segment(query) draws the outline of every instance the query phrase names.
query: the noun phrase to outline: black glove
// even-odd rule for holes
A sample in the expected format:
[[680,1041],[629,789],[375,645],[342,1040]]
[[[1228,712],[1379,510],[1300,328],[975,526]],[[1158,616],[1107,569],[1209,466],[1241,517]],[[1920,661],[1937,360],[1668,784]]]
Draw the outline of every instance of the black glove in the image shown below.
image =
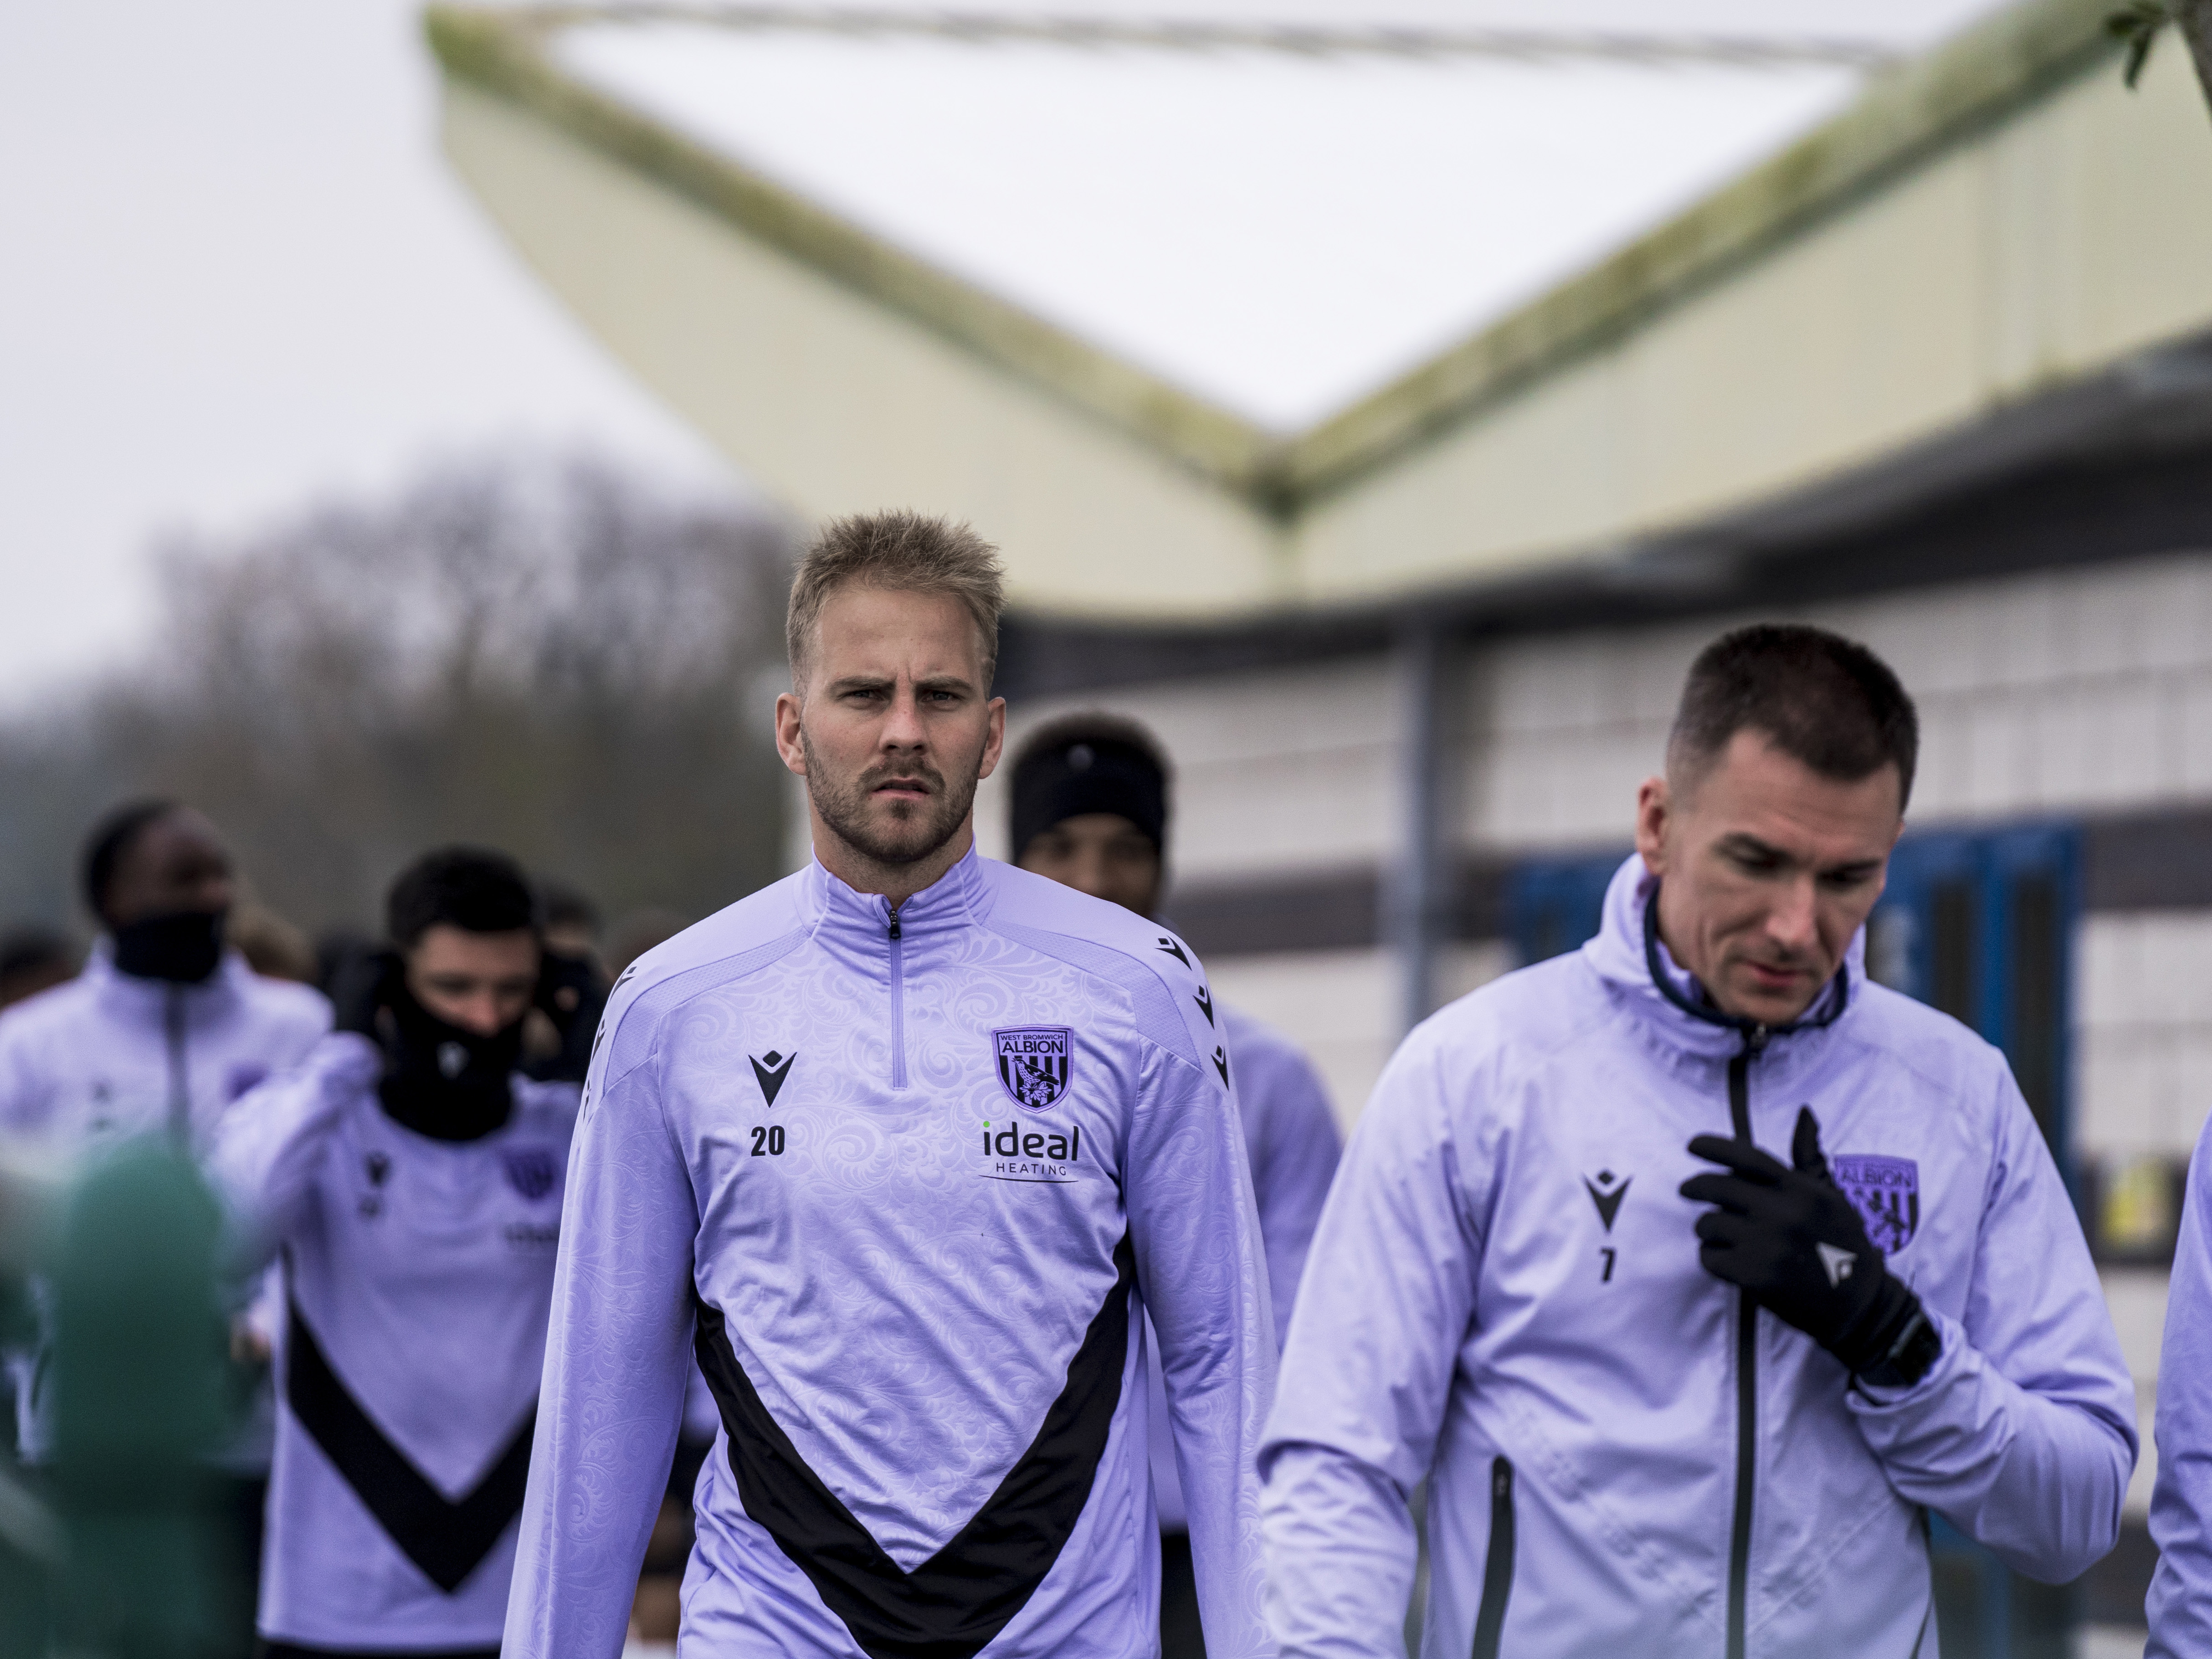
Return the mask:
[[558,1051],[524,1064],[525,1073],[538,1080],[581,1082],[586,1074],[599,1023],[609,997],[606,984],[597,966],[589,959],[549,951],[544,952],[534,1004],[551,1022],[561,1042]]
[[379,1012],[389,1005],[393,989],[404,980],[404,966],[397,952],[387,950],[361,952],[344,963],[333,975],[331,986],[334,1030],[360,1033],[383,1046],[388,1046],[389,1035],[380,1028]]
[[1852,1202],[1834,1182],[1820,1146],[1818,1123],[1808,1108],[1801,1109],[1791,1145],[1794,1169],[1749,1144],[1716,1135],[1696,1136],[1687,1146],[1692,1155],[1725,1165],[1729,1172],[1698,1174],[1681,1185],[1683,1197],[1715,1206],[1696,1221],[1702,1266],[1824,1346],[1855,1376],[1880,1385],[1896,1386],[1918,1381],[1941,1350],[1915,1293],[1888,1272]]

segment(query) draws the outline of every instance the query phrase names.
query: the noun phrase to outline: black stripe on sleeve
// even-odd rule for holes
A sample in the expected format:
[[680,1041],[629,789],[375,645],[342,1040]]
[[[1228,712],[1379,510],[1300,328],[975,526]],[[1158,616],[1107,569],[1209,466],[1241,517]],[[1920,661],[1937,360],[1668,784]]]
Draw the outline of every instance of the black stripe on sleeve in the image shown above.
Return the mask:
[[333,1370],[295,1299],[288,1304],[285,1390],[289,1408],[399,1549],[444,1593],[454,1593],[494,1547],[522,1506],[537,1411],[535,1401],[518,1431],[477,1486],[457,1500],[448,1500],[380,1430]]
[[807,1576],[870,1659],[970,1659],[1022,1610],[1057,1559],[1088,1501],[1119,1402],[1128,1345],[1129,1298],[1134,1279],[1133,1251],[1126,1234],[1114,1253],[1117,1276],[1069,1364],[1066,1385],[1048,1408],[1036,1437],[976,1514],[951,1540],[911,1573],[903,1572],[802,1458],[761,1400],[734,1355],[720,1310],[698,1303],[696,1345],[702,1370],[720,1407],[729,1444],[729,1461],[744,1511]]

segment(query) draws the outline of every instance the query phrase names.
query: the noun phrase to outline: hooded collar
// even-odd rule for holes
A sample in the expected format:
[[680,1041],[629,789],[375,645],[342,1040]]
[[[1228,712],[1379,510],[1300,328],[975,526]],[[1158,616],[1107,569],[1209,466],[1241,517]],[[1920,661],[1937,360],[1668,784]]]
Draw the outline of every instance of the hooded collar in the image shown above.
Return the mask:
[[[891,917],[890,905],[883,895],[860,892],[828,871],[817,860],[811,859],[804,879],[817,937],[856,947],[879,951],[888,937]],[[982,906],[984,884],[980,857],[972,842],[970,848],[936,883],[908,898],[898,908],[897,917],[902,942],[911,946],[970,925]]]
[[1725,1060],[1751,1044],[1759,1047],[1827,1030],[1852,1012],[1860,1000],[1856,988],[1863,979],[1864,929],[1855,934],[1838,973],[1816,995],[1807,1013],[1788,1025],[1764,1026],[1713,1007],[1697,980],[1677,963],[1657,933],[1656,909],[1659,884],[1638,854],[1631,854],[1613,877],[1606,895],[1600,932],[1583,950],[1598,974],[1627,1001],[1644,1025],[1676,1049],[1703,1057]]
[[128,1017],[160,1019],[173,991],[181,991],[189,1015],[195,1019],[215,1017],[244,1002],[253,975],[240,952],[227,947],[215,972],[204,981],[185,984],[128,975],[118,969],[112,960],[112,942],[104,935],[96,940],[84,963],[80,977],[89,982],[95,1002]]

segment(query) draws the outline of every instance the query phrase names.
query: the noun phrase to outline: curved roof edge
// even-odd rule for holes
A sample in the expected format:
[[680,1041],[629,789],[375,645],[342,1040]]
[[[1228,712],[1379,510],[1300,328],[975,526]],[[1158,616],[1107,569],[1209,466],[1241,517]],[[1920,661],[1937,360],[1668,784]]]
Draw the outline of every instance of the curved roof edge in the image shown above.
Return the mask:
[[563,6],[517,11],[437,3],[424,14],[428,41],[446,71],[527,108],[774,246],[1120,427],[1278,519],[1381,466],[1590,349],[1620,335],[2021,103],[2113,58],[2120,49],[2105,25],[2110,0],[2022,0],[1927,54],[1882,74],[1850,108],[1661,227],[1358,404],[1286,442],[890,244],[562,72],[544,48],[547,35],[563,25],[626,16],[614,9]]
[[1301,498],[1344,483],[1438,429],[1474,416],[1564,359],[1633,329],[1638,323],[2025,101],[2117,56],[2119,47],[2107,27],[2108,0],[2027,0],[1988,19],[1929,53],[1887,71],[1844,112],[1658,228],[1285,446],[1281,465],[1286,487]]
[[564,25],[584,21],[624,20],[624,12],[553,7],[515,11],[433,3],[423,16],[428,40],[445,71],[532,112],[769,245],[1016,373],[1041,382],[1233,490],[1267,503],[1279,445],[1262,430],[873,235],[840,216],[562,72],[544,49],[547,35]]

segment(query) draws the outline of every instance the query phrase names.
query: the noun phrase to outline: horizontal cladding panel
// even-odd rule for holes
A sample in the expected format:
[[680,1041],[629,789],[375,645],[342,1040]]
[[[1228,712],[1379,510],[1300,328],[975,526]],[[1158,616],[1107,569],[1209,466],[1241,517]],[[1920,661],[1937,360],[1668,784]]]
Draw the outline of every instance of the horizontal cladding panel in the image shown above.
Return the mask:
[[965,517],[1007,550],[1013,597],[1047,611],[1099,606],[1124,614],[1184,617],[1213,609],[1249,607],[1280,595],[1285,571],[1274,531],[1243,504],[1155,451],[937,334],[909,324],[502,100],[449,80],[445,94],[445,141],[453,161],[546,282],[621,358],[749,473],[803,518],[902,505]]
[[987,851],[1003,856],[1011,765],[1026,735],[1060,714],[1079,709],[1102,709],[1136,720],[1153,732],[1173,759],[1172,863],[1175,876],[1186,882],[1224,880],[1384,863],[1391,852],[1397,821],[1397,708],[1387,662],[1372,658],[1322,665],[1127,687],[1094,696],[1031,700],[1010,711],[1006,763],[978,795],[980,838]]
[[1299,528],[1303,589],[1322,602],[1523,568],[1558,554],[1643,537],[1827,477],[2146,346],[2202,328],[2212,313],[2212,150],[2203,142],[2203,104],[2185,52],[2155,54],[2140,89],[2130,94],[2110,65],[2045,96],[1585,354],[1564,362],[1314,507]]
[[1478,847],[1511,848],[1620,838],[1630,821],[1636,785],[1662,763],[1665,736],[1682,679],[1699,648],[1730,628],[1752,620],[1800,619],[1866,641],[1896,669],[1921,709],[1923,748],[1912,811],[1917,823],[2081,812],[2106,816],[2212,799],[2212,555],[2193,551],[2112,565],[2014,575],[1900,594],[1652,626],[1516,640],[1480,652],[1471,672],[1462,837]]
[[[2081,900],[2090,918],[2083,950],[2091,953],[2108,948],[2097,941],[2129,935],[2108,932],[2147,912],[2152,927],[2172,926],[2203,942],[2204,961],[2161,966],[2114,1002],[2099,1003],[2106,979],[2092,976],[2080,988],[2085,1009],[2201,1006],[2212,1021],[2212,807],[2082,821]],[[1210,956],[1333,950],[1381,944],[1387,904],[1383,867],[1380,863],[1226,880],[1178,879],[1167,898],[1170,917],[1201,951]],[[1502,939],[1510,932],[1510,885],[1518,859],[1626,852],[1630,838],[1625,820],[1611,839],[1528,848],[1521,855],[1487,852],[1462,854],[1447,882],[1448,937],[1462,942]]]
[[[1207,970],[1217,998],[1289,1036],[1311,1057],[1329,1093],[1339,1121],[1348,1131],[1364,1108],[1378,1076],[1401,1036],[1398,1024],[1399,980],[1395,959],[1389,951],[1371,949],[1320,951],[1206,960]],[[1495,943],[1455,948],[1440,962],[1437,985],[1447,999],[1463,995],[1510,968],[1510,954]]]
[[[2089,1156],[2120,1159],[2142,1156],[2187,1157],[2212,1105],[2204,1081],[2212,1076],[2212,909],[2198,908],[2093,913],[2083,922],[2075,958],[2078,1105],[2075,1134],[2077,1147]],[[2207,825],[2197,862],[2212,848],[2212,825]]]

